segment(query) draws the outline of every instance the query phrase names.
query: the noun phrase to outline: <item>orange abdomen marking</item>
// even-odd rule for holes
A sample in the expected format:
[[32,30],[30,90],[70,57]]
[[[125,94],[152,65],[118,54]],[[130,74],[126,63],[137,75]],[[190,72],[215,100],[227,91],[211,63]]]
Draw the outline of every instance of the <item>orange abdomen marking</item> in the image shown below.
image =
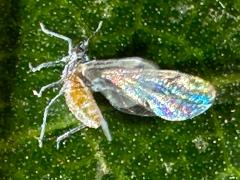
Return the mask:
[[70,110],[75,116],[78,120],[79,120],[85,125],[92,128],[98,128],[103,118],[103,117],[94,99],[90,89],[86,86],[79,76],[75,74],[71,74],[67,79],[64,84],[65,88],[65,96],[66,102]]

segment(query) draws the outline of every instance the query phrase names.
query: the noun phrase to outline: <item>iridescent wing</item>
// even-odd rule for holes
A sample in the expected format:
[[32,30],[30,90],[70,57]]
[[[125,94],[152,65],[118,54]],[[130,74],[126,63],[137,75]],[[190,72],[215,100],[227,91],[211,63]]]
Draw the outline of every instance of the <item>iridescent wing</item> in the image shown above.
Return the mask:
[[108,67],[100,68],[96,67],[86,68],[83,75],[91,82],[92,82],[93,90],[101,92],[110,102],[113,106],[121,111],[132,114],[149,116],[150,115],[155,115],[167,120],[173,121],[190,119],[206,111],[213,103],[216,93],[212,85],[205,81],[197,77],[175,71],[167,70],[159,70],[155,68],[130,68],[134,66],[127,66],[123,67]]
[[121,111],[125,113],[132,114],[136,114],[142,116],[155,116],[155,114],[150,110],[134,101],[130,98],[120,89],[113,85],[110,81],[100,78],[103,71],[112,69],[114,72],[114,69],[122,68],[127,69],[158,69],[158,66],[150,62],[138,57],[127,57],[129,58],[113,59],[103,60],[91,61],[84,64],[87,68],[84,72],[84,74],[92,85],[92,90],[96,92],[100,92],[108,99],[112,106]]
[[144,106],[145,105],[140,104],[127,96],[125,92],[121,89],[117,87],[112,83],[109,81],[105,79],[100,78],[96,78],[96,79],[92,81],[92,90],[96,92],[100,92],[108,99],[112,106],[121,111],[125,113],[132,114],[136,114],[142,116],[155,116],[155,114],[149,109]]
[[100,70],[116,68],[133,69],[159,69],[159,67],[155,64],[144,59],[139,57],[128,57],[126,58],[116,59],[100,60],[96,60],[90,61],[84,64],[85,65],[86,65],[88,70]]

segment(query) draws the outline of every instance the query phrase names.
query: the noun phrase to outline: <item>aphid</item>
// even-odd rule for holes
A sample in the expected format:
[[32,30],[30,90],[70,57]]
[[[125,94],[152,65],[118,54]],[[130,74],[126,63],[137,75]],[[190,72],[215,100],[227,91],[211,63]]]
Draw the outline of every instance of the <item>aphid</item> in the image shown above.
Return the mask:
[[47,89],[62,84],[62,87],[58,94],[51,100],[45,108],[39,141],[39,146],[42,147],[42,143],[45,131],[46,123],[49,107],[55,102],[57,98],[64,94],[68,106],[70,110],[81,123],[79,126],[65,133],[57,138],[57,149],[62,140],[68,137],[72,134],[86,127],[97,128],[101,126],[105,135],[110,142],[112,138],[107,123],[104,119],[93,97],[92,92],[101,92],[109,101],[113,107],[125,113],[143,116],[158,116],[166,120],[173,121],[178,121],[191,119],[206,111],[213,103],[216,93],[214,87],[209,83],[198,77],[171,70],[159,70],[157,66],[150,62],[138,57],[131,57],[119,59],[99,60],[94,60],[90,61],[86,53],[88,44],[91,37],[99,31],[103,23],[100,22],[95,32],[87,39],[81,42],[80,44],[73,48],[71,39],[62,35],[46,29],[43,24],[40,24],[42,31],[47,34],[64,40],[68,42],[68,55],[57,61],[44,63],[34,68],[29,64],[31,71],[35,72],[44,68],[53,67],[60,64],[65,64],[64,68],[62,72],[61,79],[57,81],[42,87],[39,92],[33,91],[34,95],[41,97],[43,92]]

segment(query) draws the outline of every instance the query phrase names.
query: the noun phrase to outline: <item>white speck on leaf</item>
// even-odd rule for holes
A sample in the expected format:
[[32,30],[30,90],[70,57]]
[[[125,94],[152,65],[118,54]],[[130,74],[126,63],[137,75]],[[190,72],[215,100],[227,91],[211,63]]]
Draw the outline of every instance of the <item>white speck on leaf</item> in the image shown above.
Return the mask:
[[202,153],[205,152],[209,144],[208,145],[208,141],[207,143],[201,136],[196,137],[192,142],[196,145],[195,146],[198,150],[201,154]]

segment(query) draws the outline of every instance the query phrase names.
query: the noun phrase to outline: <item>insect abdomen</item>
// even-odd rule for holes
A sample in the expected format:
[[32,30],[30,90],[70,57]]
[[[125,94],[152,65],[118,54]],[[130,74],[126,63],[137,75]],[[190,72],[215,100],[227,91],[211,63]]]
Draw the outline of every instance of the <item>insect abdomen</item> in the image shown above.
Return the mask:
[[96,103],[90,90],[78,76],[72,73],[65,83],[65,88],[66,88],[65,92],[65,96],[66,102],[70,110],[75,116],[78,120],[79,120],[85,125],[89,127],[96,128],[100,126],[101,121],[103,117]]

